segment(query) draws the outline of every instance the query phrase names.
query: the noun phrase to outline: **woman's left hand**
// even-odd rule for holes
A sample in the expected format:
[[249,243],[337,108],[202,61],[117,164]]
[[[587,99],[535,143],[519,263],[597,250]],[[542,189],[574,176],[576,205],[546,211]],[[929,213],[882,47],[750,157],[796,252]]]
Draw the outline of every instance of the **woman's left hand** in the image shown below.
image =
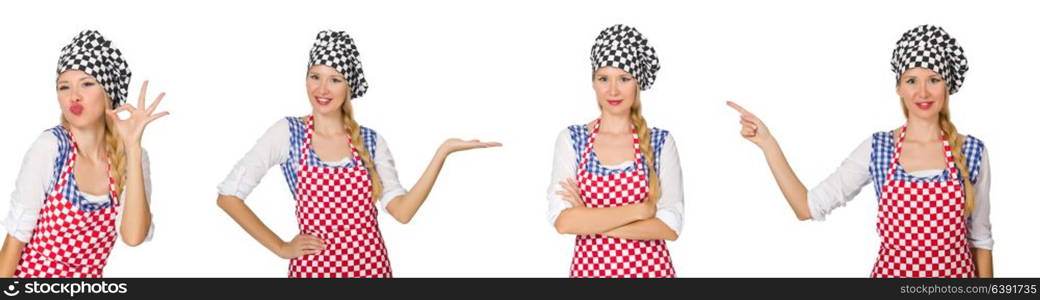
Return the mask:
[[[145,103],[148,81],[144,81],[141,88],[137,106],[132,106],[128,104],[123,105],[115,109],[106,112],[108,116],[114,123],[117,131],[126,147],[139,146],[144,129],[149,123],[156,119],[160,118],[169,114],[168,112],[153,113],[165,95],[165,93],[160,93],[149,106],[145,109]],[[120,119],[118,114],[124,111],[129,112],[129,117],[125,119]]]
[[458,151],[462,151],[479,148],[498,147],[503,144],[496,142],[482,142],[479,140],[474,139],[472,140],[463,140],[456,138],[452,138],[447,140],[440,146],[440,150],[444,152],[444,154],[450,154]]
[[568,179],[559,183],[563,190],[555,192],[567,201],[572,204],[572,207],[584,207],[586,206],[584,202],[581,198],[577,184],[573,179],[569,178]]

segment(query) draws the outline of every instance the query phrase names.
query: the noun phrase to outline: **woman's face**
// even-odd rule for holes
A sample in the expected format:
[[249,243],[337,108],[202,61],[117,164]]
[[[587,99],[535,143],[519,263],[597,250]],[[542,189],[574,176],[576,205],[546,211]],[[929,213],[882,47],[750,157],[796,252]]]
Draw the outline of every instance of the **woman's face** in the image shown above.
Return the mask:
[[905,108],[910,116],[926,120],[937,118],[947,99],[946,95],[947,87],[945,80],[938,74],[931,70],[923,68],[913,68],[903,73],[899,80],[897,87],[897,92],[901,99]]
[[321,65],[315,65],[309,68],[306,79],[308,96],[314,113],[319,114],[324,114],[340,112],[342,106],[347,99],[350,89],[345,77],[332,67]]
[[80,128],[94,125],[98,123],[103,123],[109,99],[103,87],[91,76],[82,71],[76,70],[69,70],[59,74],[56,84],[57,94],[63,117],[71,126]]
[[634,103],[639,86],[635,78],[630,74],[620,69],[613,67],[602,67],[595,71],[593,75],[593,86],[596,93],[597,101],[602,111],[612,115],[627,115]]

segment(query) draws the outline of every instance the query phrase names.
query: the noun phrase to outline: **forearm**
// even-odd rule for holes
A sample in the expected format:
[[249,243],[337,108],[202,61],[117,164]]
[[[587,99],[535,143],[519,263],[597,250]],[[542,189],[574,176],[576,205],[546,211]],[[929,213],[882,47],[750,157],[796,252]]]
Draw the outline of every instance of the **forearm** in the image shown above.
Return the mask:
[[243,200],[234,196],[220,195],[217,200],[219,206],[237,223],[251,236],[265,247],[277,255],[280,255],[278,250],[286,243],[278,236],[256,216],[254,212],[245,204]]
[[442,150],[438,149],[431,161],[419,179],[408,192],[391,200],[387,207],[387,211],[400,223],[408,223],[413,218],[417,211],[426,200],[433,187],[447,158],[448,154]]
[[976,267],[977,277],[984,278],[992,278],[994,274],[993,268],[992,257],[992,251],[987,249],[977,248],[972,248],[973,254],[973,259]]
[[640,213],[638,205],[626,205],[617,207],[603,208],[575,207],[569,208],[561,212],[557,218],[555,224],[558,232],[564,234],[596,234],[603,233],[628,224],[645,219]]
[[778,185],[794,213],[799,220],[805,220],[811,218],[811,213],[807,202],[808,194],[807,189],[794,172],[788,162],[779,145],[775,140],[771,140],[771,142],[764,144],[762,148],[768,164],[773,175]]
[[151,216],[149,204],[146,194],[143,176],[142,157],[142,151],[140,146],[130,147],[126,150],[126,173],[125,194],[121,219],[120,232],[123,240],[127,245],[134,246],[138,245],[146,239],[148,231],[151,225]]
[[19,241],[10,235],[8,234],[3,245],[2,249],[0,249],[0,277],[7,278],[13,277],[21,256],[25,243]]
[[618,227],[603,233],[608,236],[633,240],[668,240],[675,241],[678,237],[677,233],[658,218],[650,218],[652,219],[641,220]]

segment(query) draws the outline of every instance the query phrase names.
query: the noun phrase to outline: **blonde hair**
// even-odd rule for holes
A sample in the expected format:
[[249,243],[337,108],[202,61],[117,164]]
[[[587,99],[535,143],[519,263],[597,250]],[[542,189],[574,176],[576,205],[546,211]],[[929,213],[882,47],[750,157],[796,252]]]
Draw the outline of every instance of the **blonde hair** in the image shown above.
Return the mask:
[[350,88],[348,83],[348,94],[342,106],[341,105],[344,128],[350,136],[351,143],[361,156],[362,162],[367,170],[372,184],[371,194],[373,203],[381,197],[383,186],[371,158],[369,150],[365,147],[363,138],[361,137],[360,126],[354,118],[351,103]]
[[641,113],[641,103],[639,90],[637,88],[636,96],[630,111],[630,116],[631,120],[635,126],[639,141],[639,150],[645,157],[648,173],[648,181],[649,185],[647,201],[656,202],[661,193],[660,188],[660,184],[655,167],[655,155],[653,149],[651,149],[651,128],[648,127],[645,119]]
[[[105,149],[110,167],[109,175],[112,178],[115,190],[115,197],[118,198],[122,192],[125,185],[125,178],[126,158],[125,147],[118,133],[115,129],[115,124],[109,117],[104,116],[104,138]],[[112,103],[106,92],[105,96],[106,110],[113,110]],[[69,126],[68,122],[62,114],[61,119],[61,123],[67,130]]]
[[[943,106],[939,113],[939,120],[940,126],[949,141],[954,161],[964,187],[963,192],[965,196],[965,203],[964,212],[969,215],[974,209],[975,200],[974,187],[966,166],[966,157],[963,153],[964,140],[960,136],[955,125],[951,121],[949,109],[949,92],[944,93],[945,98]],[[908,117],[909,112],[901,98],[901,105],[905,117]]]

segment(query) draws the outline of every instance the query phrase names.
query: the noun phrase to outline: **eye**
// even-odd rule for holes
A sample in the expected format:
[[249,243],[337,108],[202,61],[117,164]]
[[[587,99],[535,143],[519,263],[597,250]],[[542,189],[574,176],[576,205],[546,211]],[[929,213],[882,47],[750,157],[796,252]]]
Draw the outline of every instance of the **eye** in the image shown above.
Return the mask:
[[316,80],[318,79],[318,76],[313,74],[312,74],[307,77],[314,80]]
[[630,77],[622,77],[621,80],[623,82],[628,82],[632,80],[632,78]]
[[66,85],[61,85],[56,88],[60,91],[68,90],[70,88]]
[[598,81],[602,82],[606,82],[607,80],[608,79],[604,76],[599,76],[595,79]]
[[910,78],[905,81],[908,84],[914,84],[916,83],[916,79],[914,78]]
[[935,77],[931,78],[930,77],[930,81],[932,84],[936,84],[941,82],[942,80],[938,78],[933,78]]
[[95,85],[97,83],[91,82],[84,82],[83,85],[85,87],[90,87]]
[[335,83],[340,83],[344,80],[338,79],[340,78],[338,78],[332,79],[332,82]]

